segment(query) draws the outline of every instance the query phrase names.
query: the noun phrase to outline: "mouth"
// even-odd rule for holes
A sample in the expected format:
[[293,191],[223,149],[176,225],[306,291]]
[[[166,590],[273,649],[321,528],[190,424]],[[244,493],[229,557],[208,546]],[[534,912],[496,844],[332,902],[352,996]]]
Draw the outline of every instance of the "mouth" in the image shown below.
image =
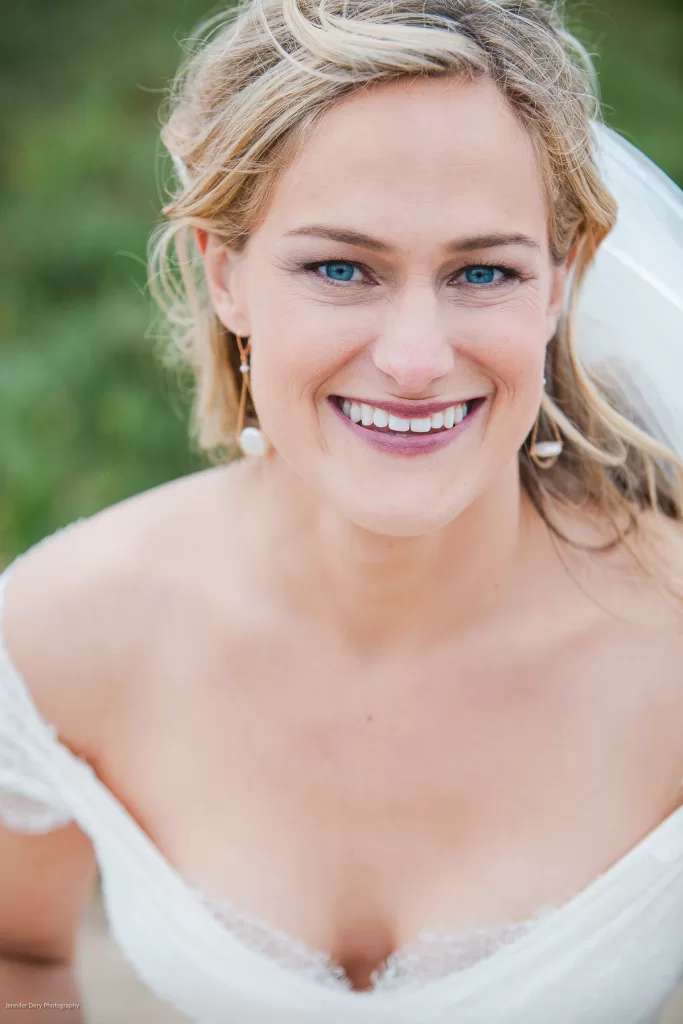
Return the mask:
[[422,415],[409,417],[400,416],[386,408],[352,401],[342,396],[329,396],[327,400],[337,418],[361,441],[378,451],[400,457],[412,457],[437,451],[451,444],[479,418],[480,411],[486,404],[488,396],[480,396],[458,403],[432,411],[423,405],[421,409]]
[[466,402],[457,403],[427,415],[408,417],[395,415],[387,409],[378,406],[354,402],[341,396],[330,396],[329,401],[351,422],[368,431],[391,435],[398,435],[404,438],[411,435],[426,435],[441,434],[452,430],[473,414],[487,400],[481,396],[470,399]]

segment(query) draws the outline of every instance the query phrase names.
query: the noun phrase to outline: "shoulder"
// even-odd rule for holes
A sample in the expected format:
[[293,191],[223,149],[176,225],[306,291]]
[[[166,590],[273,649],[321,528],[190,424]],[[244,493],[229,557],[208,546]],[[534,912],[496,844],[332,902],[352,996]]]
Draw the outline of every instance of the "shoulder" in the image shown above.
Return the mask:
[[683,523],[651,510],[640,511],[635,527],[625,516],[622,523],[625,539],[620,541],[612,523],[598,510],[583,506],[572,509],[558,505],[553,514],[553,522],[560,530],[560,536],[569,542],[556,549],[575,583],[580,581],[585,596],[601,604],[608,620],[615,615],[637,627],[639,623],[646,627],[652,626],[669,628],[671,635],[683,634]]
[[5,587],[0,636],[7,653],[43,716],[53,725],[70,746],[88,756],[88,742],[114,701],[125,699],[126,679],[135,679],[135,671],[164,611],[164,604],[173,599],[173,580],[182,574],[183,566],[202,554],[209,531],[207,521],[218,512],[219,495],[230,491],[230,467],[216,467],[150,489],[76,522],[37,543],[12,563]]
[[[639,535],[634,539],[629,557],[635,589],[655,609],[656,621],[668,631],[674,641],[683,641],[683,522],[649,511],[641,515]],[[651,569],[652,575],[645,573],[644,568]]]

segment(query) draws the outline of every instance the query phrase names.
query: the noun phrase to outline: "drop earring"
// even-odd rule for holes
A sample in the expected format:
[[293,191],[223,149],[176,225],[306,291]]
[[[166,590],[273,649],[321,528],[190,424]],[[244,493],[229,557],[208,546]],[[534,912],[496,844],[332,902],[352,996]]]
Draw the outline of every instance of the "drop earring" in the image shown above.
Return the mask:
[[238,444],[243,454],[248,456],[261,457],[265,455],[267,450],[267,442],[264,434],[259,428],[251,426],[244,426],[244,421],[246,406],[247,389],[253,400],[250,378],[249,354],[251,345],[251,339],[244,346],[241,338],[236,335],[236,339],[240,354],[240,372],[242,376],[242,384],[237,419],[237,425],[236,429]]
[[[553,465],[563,450],[564,446],[558,427],[554,420],[548,416],[555,440],[538,441],[537,436],[539,424],[539,416],[537,416],[531,435],[529,447],[529,454],[532,460],[538,468],[547,469]],[[543,381],[544,389],[547,382],[544,376]]]

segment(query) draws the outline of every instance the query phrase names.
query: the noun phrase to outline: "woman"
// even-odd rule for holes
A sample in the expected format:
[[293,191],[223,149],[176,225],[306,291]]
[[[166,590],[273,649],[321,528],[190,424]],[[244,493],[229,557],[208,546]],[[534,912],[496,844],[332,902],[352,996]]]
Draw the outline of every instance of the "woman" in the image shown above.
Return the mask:
[[[362,0],[350,7],[256,0],[211,34],[180,77],[162,136],[182,177],[157,244],[154,281],[197,378],[195,431],[203,448],[221,453],[237,437],[245,456],[145,493],[59,532],[5,570],[3,697],[2,949],[8,990],[33,1000],[38,987],[76,996],[70,977],[74,934],[97,862],[113,936],[149,987],[192,1020],[252,1022],[653,1022],[683,970],[683,698],[680,578],[683,495],[680,455],[650,428],[618,370],[619,338],[587,367],[577,354],[576,300],[581,282],[616,219],[616,204],[596,165],[591,123],[597,114],[587,58],[538,2]],[[173,240],[181,278],[170,273]]]

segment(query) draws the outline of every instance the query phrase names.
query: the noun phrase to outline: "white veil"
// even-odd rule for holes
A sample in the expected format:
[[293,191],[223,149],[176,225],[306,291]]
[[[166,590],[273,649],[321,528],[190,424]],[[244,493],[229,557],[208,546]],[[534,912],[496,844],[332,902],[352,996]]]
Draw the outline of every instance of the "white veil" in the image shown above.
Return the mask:
[[605,364],[633,410],[637,424],[676,453],[683,462],[683,191],[640,151],[606,126],[596,123],[595,132],[599,168],[619,207],[617,225],[599,248],[594,262],[585,277],[577,312],[577,348],[584,365]]

